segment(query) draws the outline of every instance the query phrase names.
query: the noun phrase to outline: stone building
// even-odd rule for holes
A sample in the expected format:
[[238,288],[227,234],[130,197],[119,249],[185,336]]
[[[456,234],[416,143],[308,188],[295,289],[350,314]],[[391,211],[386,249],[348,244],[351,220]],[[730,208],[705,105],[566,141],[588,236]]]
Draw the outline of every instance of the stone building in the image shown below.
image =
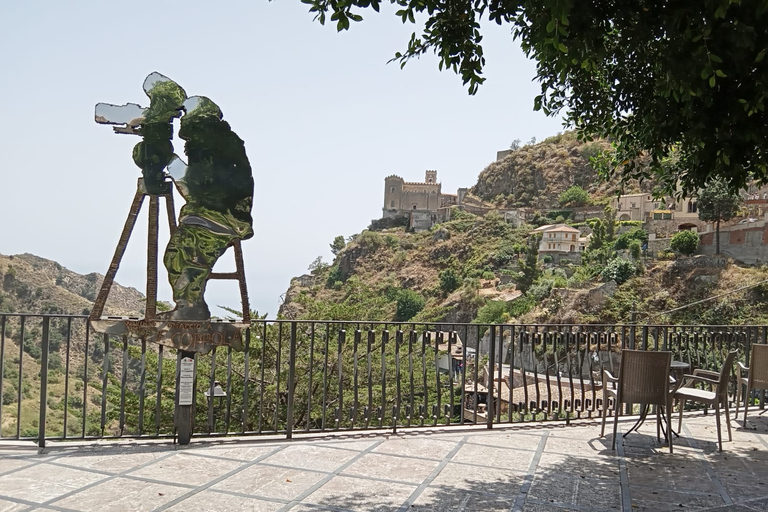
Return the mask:
[[563,258],[579,260],[580,254],[584,251],[588,241],[588,237],[582,237],[579,230],[565,224],[555,224],[542,226],[533,230],[533,233],[540,233],[542,237],[538,248],[539,258],[549,254],[555,262],[559,262]]
[[465,188],[459,189],[457,194],[443,194],[441,185],[437,180],[437,170],[426,170],[424,182],[407,182],[399,176],[391,175],[385,178],[383,218],[392,218],[408,216],[410,220],[410,227],[418,231],[428,229],[436,223],[447,220],[450,216],[448,211],[451,206],[460,205],[467,192]]

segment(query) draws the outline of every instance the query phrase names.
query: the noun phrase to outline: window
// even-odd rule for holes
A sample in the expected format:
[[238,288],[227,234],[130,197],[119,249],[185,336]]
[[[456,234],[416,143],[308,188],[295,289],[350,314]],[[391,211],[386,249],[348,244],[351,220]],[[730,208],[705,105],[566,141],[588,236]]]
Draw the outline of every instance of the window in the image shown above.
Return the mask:
[[395,187],[391,187],[390,190],[391,193],[394,193],[395,191]]
[[412,209],[415,210],[417,209],[417,205],[415,204],[413,204]]
[[395,206],[395,202],[393,201],[391,201],[390,206],[392,208],[396,207]]

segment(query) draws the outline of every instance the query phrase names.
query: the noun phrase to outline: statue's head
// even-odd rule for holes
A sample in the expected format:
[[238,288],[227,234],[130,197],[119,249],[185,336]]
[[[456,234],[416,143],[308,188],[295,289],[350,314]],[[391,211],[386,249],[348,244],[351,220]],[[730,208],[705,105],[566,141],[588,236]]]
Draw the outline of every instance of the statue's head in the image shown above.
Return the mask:
[[167,119],[180,116],[182,106],[187,97],[186,93],[182,87],[169,78],[157,72],[152,72],[145,80],[143,86],[145,92],[151,101],[147,121],[152,117],[156,119]]
[[212,101],[208,98],[203,96],[194,96],[189,98],[183,103],[183,107],[186,113],[185,118],[188,120],[195,120],[195,118],[213,117],[220,120],[223,119],[223,114],[220,108]]

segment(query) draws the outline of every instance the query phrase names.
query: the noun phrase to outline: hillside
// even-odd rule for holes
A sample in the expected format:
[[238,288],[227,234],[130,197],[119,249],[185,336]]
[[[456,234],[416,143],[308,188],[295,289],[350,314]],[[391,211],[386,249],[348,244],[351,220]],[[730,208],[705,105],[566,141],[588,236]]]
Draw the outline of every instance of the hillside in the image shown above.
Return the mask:
[[[29,254],[7,256],[0,255],[0,312],[9,313],[45,313],[88,314],[97,295],[104,276],[96,273],[81,275],[66,269],[57,262]],[[138,290],[121,286],[116,283],[112,287],[105,311],[113,315],[135,315],[143,312],[144,296]]]
[[[451,210],[450,221],[436,225],[429,232],[410,233],[400,226],[379,231],[366,230],[349,238],[332,263],[312,265],[312,273],[293,280],[279,313],[285,318],[433,322],[473,322],[600,323],[629,322],[633,305],[637,308],[637,320],[652,317],[658,322],[731,324],[768,321],[767,290],[760,287],[659,317],[662,312],[766,279],[768,271],[762,268],[740,266],[721,258],[701,257],[688,258],[661,250],[656,257],[630,257],[628,242],[621,246],[612,238],[626,232],[629,238],[643,232],[637,225],[622,225],[605,212],[599,223],[604,230],[612,226],[606,240],[590,245],[577,260],[553,263],[551,257],[539,260],[533,281],[519,287],[529,246],[538,247],[530,235],[535,226],[557,222],[554,217],[568,209],[559,205],[558,196],[576,184],[587,191],[593,203],[607,203],[616,186],[600,182],[588,159],[609,146],[606,141],[580,142],[569,132],[518,148],[481,172],[465,203],[472,206],[507,208],[526,206],[540,212],[527,219],[534,224],[512,228],[497,211],[480,218],[458,207]],[[603,272],[610,265],[631,269],[615,282]],[[576,223],[582,236],[591,234],[597,219]],[[650,191],[651,184],[630,183],[628,191]]]
[[[521,207],[554,208],[558,206],[558,196],[570,187],[576,185],[588,191],[594,200],[599,200],[616,193],[616,187],[610,183],[600,182],[597,173],[590,164],[590,159],[602,151],[610,149],[610,143],[601,140],[585,143],[578,140],[574,132],[567,132],[548,138],[541,143],[522,146],[498,161],[492,163],[480,173],[476,184],[470,189],[470,193],[485,201],[489,201],[500,207]],[[650,192],[650,185],[643,186],[633,183],[630,188]]]
[[722,294],[768,279],[768,268],[740,266],[724,258],[701,256],[666,259],[646,258],[636,263],[637,271],[621,284],[602,278],[601,271],[607,266],[599,262],[560,264],[540,264],[541,274],[524,296],[513,281],[520,273],[518,259],[525,250],[524,240],[531,226],[513,229],[499,215],[489,214],[484,219],[461,211],[456,219],[438,226],[430,232],[408,233],[402,228],[392,228],[382,232],[366,231],[354,237],[329,265],[319,265],[312,274],[293,279],[280,312],[286,318],[431,322],[594,323],[630,322],[632,306],[636,307],[638,320],[650,318],[651,322],[691,324],[739,324],[768,322],[768,286],[764,285],[666,315],[657,314],[706,298]]

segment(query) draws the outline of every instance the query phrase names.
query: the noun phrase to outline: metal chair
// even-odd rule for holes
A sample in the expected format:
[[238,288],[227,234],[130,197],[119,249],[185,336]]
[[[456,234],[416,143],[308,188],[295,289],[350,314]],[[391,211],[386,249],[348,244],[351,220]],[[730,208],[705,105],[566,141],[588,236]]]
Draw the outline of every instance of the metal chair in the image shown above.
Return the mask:
[[674,398],[680,401],[680,407],[678,431],[682,429],[682,420],[683,410],[687,400],[714,407],[715,411],[718,439],[719,450],[722,451],[722,441],[720,419],[720,406],[724,405],[728,435],[728,441],[732,440],[729,412],[729,406],[727,393],[729,376],[732,371],[733,365],[738,352],[734,350],[729,352],[719,373],[700,369],[696,369],[692,375],[685,375],[686,385],[701,382],[709,385],[712,390],[707,390],[690,387],[682,387],[673,394]]
[[[666,429],[669,451],[673,453],[671,426],[672,395],[670,391],[670,380],[669,376],[672,353],[667,351],[648,351],[623,349],[618,378],[614,377],[605,369],[603,375],[603,387],[604,401],[602,415],[601,437],[604,436],[608,399],[609,395],[614,397],[614,418],[612,450],[616,449],[617,425],[621,404],[626,403],[642,404],[643,409],[639,420],[627,433],[637,428],[645,419],[649,405],[661,406],[665,409],[658,409],[657,420],[657,438],[661,439],[659,435],[660,414],[664,415],[667,425]],[[616,387],[612,389],[608,387],[608,383],[615,383]]]
[[[768,345],[762,344],[756,344],[751,346],[751,358],[749,367],[744,366],[742,362],[737,363],[739,367],[737,381],[738,389],[735,418],[738,418],[740,404],[743,396],[744,402],[744,426],[746,429],[747,421],[747,417],[751,391],[756,389],[760,389],[764,390],[768,389]],[[742,388],[746,388],[744,396],[742,393]]]

